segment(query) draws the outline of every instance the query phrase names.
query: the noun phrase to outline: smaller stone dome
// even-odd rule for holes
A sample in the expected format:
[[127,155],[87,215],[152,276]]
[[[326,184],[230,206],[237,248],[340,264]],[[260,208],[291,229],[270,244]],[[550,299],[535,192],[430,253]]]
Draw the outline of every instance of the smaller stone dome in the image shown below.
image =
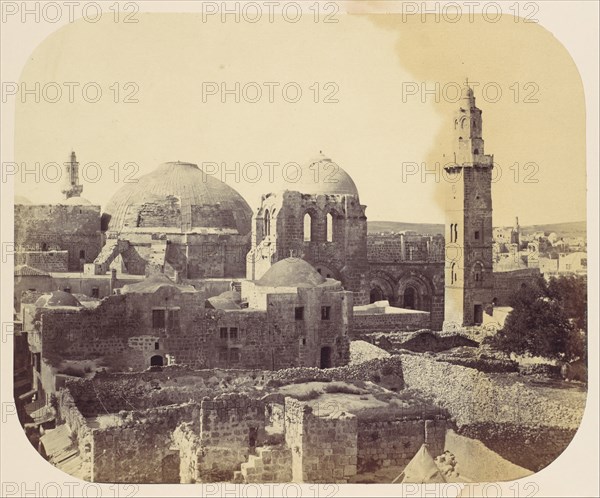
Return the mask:
[[336,163],[321,152],[318,156],[314,157],[301,167],[301,173],[298,181],[286,183],[286,189],[293,191],[298,191],[304,194],[310,194],[314,195],[325,194],[333,194],[358,196],[358,191],[354,182],[348,173]]
[[141,281],[133,284],[127,284],[121,288],[121,294],[130,294],[134,293],[147,294],[152,294],[164,287],[175,289],[181,292],[196,292],[195,288],[190,285],[185,285],[177,284],[166,275],[162,273],[156,273],[145,278]]
[[275,263],[255,284],[267,287],[316,287],[326,282],[325,277],[318,273],[312,265],[300,258],[286,258]]
[[82,307],[82,306],[78,299],[70,293],[58,290],[42,296],[36,301],[35,306],[39,308],[46,307]]

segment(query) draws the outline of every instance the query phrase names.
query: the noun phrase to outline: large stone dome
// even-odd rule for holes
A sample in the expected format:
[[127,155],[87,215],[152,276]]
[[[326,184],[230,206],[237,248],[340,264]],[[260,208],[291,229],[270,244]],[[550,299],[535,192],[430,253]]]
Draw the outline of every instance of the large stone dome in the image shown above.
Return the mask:
[[136,183],[127,183],[117,191],[106,205],[102,219],[102,228],[112,232],[137,231],[155,227],[174,229],[183,233],[207,229],[233,229],[242,234],[248,234],[251,229],[252,210],[246,201],[234,189],[212,176],[206,174],[194,164],[176,161],[161,164],[151,173],[141,176]]
[[286,185],[287,190],[299,191],[305,194],[337,194],[358,196],[358,191],[356,186],[350,175],[337,164],[324,154],[321,153],[302,166],[300,179],[296,182],[290,180]]

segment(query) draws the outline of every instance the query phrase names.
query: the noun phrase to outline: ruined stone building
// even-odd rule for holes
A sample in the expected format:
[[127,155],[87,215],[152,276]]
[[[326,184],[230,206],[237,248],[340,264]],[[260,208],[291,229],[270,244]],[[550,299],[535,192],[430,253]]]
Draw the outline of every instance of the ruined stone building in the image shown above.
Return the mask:
[[251,280],[259,278],[276,262],[292,255],[304,259],[313,265],[323,276],[340,280],[345,288],[353,292],[356,304],[364,304],[369,301],[365,279],[368,271],[367,250],[367,229],[366,206],[361,205],[357,188],[350,176],[338,165],[322,153],[303,167],[297,183],[290,183],[288,189],[263,195],[260,205],[253,217],[252,234],[252,247],[248,257],[247,278]]

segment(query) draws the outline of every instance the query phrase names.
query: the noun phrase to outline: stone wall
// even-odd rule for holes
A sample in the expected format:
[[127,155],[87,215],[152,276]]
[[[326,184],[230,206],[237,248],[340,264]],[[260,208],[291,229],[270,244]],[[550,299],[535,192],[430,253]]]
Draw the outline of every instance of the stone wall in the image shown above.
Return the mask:
[[518,466],[537,472],[551,464],[566,448],[570,443],[575,435],[577,429],[571,429],[543,426],[529,426],[517,424],[497,424],[493,422],[463,426],[460,430],[460,434],[480,441],[488,448]]
[[443,453],[445,440],[446,421],[442,419],[436,420],[413,419],[395,420],[364,420],[358,419],[358,469],[359,473],[372,472],[382,468],[393,466],[403,467],[407,465],[417,452],[423,443],[427,443],[429,451],[434,457]]
[[[100,206],[86,205],[15,205],[15,246],[17,252],[33,251],[29,256],[25,256],[26,262],[15,264],[25,264],[49,271],[82,271],[84,263],[92,263],[101,250],[102,242],[102,236],[100,228]],[[35,266],[50,261],[35,253],[48,251],[67,251],[68,255],[67,269],[56,269],[48,267]]]
[[65,423],[69,428],[70,432],[76,437],[81,460],[83,465],[83,470],[82,475],[87,476],[91,479],[93,472],[93,434],[91,430],[88,426],[85,419],[79,410],[70,392],[65,389],[61,389],[57,394],[56,398],[57,402],[57,424]]
[[250,455],[248,462],[241,464],[241,470],[235,473],[234,478],[234,482],[247,483],[287,483],[292,481],[292,453],[290,449],[282,445],[276,446],[269,446],[257,448],[256,455]]
[[419,234],[414,233],[401,233],[369,234],[367,240],[368,261],[376,264],[387,263],[398,263],[404,261],[428,261],[443,262],[444,258],[444,239],[441,234],[432,236]]
[[65,250],[53,250],[51,251],[19,251],[15,253],[15,265],[26,265],[49,272],[66,272],[70,270],[69,265],[69,252]]
[[114,426],[92,428],[93,440],[93,482],[122,483],[180,483],[180,470],[179,451],[172,447],[173,443],[172,435],[178,425],[186,421],[198,420],[200,409],[196,402],[181,405],[161,407],[135,412],[122,412],[114,422]]
[[292,450],[292,481],[297,482],[320,483],[345,483],[357,473],[357,418],[353,415],[342,412],[327,416],[318,416],[313,413],[311,407],[293,398],[285,398],[285,437],[287,446]]
[[481,440],[486,446],[511,462],[534,471],[540,470],[557,458],[570,442],[580,424],[584,406],[562,402],[543,395],[519,382],[508,379],[496,379],[477,370],[436,360],[430,357],[413,355],[401,355],[405,383],[410,388],[416,388],[433,395],[441,406],[447,409],[457,425],[459,433]]
[[355,314],[353,320],[352,331],[355,338],[361,335],[359,334],[378,332],[390,332],[413,331],[430,328],[431,322],[431,315],[427,312],[406,312],[402,313],[383,313],[361,314]]
[[518,270],[501,272],[493,272],[493,294],[495,306],[509,306],[511,301],[511,297],[519,291],[523,285],[530,285],[533,280],[541,275],[538,267]]
[[478,370],[435,360],[434,358],[420,355],[401,355],[404,379],[407,387],[419,389],[435,396],[444,408],[448,410],[456,421],[459,427],[465,425],[490,422],[537,426],[547,426],[568,429],[578,429],[582,414],[580,408],[569,406],[541,395],[519,382],[503,383]]
[[248,460],[248,456],[254,451],[264,437],[265,423],[265,405],[263,401],[251,399],[246,394],[221,394],[213,399],[206,399],[201,402],[200,425],[200,438],[199,442],[202,448],[202,457],[199,461],[198,477],[200,482],[224,481],[232,481],[235,471],[240,469],[240,465]]

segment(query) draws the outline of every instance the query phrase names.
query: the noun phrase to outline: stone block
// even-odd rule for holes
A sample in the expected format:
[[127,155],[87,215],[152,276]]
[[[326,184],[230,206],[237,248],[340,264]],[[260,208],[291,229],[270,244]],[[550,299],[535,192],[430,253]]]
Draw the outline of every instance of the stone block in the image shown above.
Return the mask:
[[357,466],[355,465],[348,465],[344,466],[344,476],[350,477],[356,475],[357,471]]

